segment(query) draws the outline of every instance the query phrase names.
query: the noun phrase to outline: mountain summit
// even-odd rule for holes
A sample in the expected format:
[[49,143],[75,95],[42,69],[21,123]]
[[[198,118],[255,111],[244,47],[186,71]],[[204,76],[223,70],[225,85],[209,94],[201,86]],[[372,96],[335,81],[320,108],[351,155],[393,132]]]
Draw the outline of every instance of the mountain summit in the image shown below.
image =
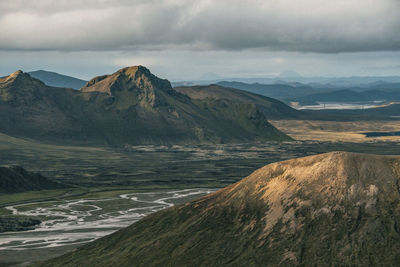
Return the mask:
[[41,81],[33,78],[27,73],[22,72],[24,71],[18,70],[8,76],[1,78],[0,79],[0,83],[5,84],[16,87],[19,86],[26,86],[30,87],[34,85],[41,85],[45,84]]
[[7,78],[8,80],[17,78],[19,76],[24,74],[22,70],[18,70],[8,76]]
[[106,75],[98,76],[90,80],[81,90],[83,92],[104,92],[112,95],[116,89],[120,91],[125,89],[130,90],[137,88],[145,88],[152,89],[156,88],[161,89],[170,88],[171,86],[167,80],[161,79],[152,74],[148,69],[142,66],[134,66],[121,69],[114,73],[110,75]]
[[25,137],[54,142],[102,145],[169,144],[227,143],[278,140],[290,140],[290,138],[271,125],[255,104],[233,102],[228,100],[193,100],[173,89],[168,80],[158,78],[143,66],[126,67],[110,75],[98,76],[89,81],[80,91],[64,88],[51,87],[19,70],[7,77],[0,78],[0,117],[0,132],[15,136]]
[[134,66],[132,67],[128,67],[121,69],[110,75],[106,75],[98,76],[90,80],[81,90],[83,92],[96,92],[105,93],[117,100],[130,106],[138,104],[145,105],[147,104],[152,107],[159,105],[165,104],[165,97],[162,96],[161,91],[170,95],[177,93],[173,90],[169,81],[164,79],[161,79],[152,74],[148,69],[142,66]]
[[83,246],[75,251],[50,261],[42,266],[114,266],[245,266],[398,266],[400,262],[399,252],[400,248],[400,156],[384,156],[338,152],[333,152],[270,164],[258,170],[239,182],[200,199],[152,214],[127,228]]

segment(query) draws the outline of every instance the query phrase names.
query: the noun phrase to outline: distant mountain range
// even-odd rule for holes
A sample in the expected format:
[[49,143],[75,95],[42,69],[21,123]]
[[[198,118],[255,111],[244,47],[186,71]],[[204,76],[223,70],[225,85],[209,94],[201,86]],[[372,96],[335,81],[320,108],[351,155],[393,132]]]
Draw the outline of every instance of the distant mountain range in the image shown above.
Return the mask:
[[339,89],[357,87],[370,87],[374,85],[381,85],[400,84],[400,76],[363,76],[341,77],[305,77],[298,75],[286,75],[283,72],[282,75],[272,77],[248,78],[230,78],[228,77],[215,79],[213,76],[208,79],[188,81],[177,81],[173,83],[174,87],[181,86],[186,86],[214,84],[225,81],[252,84],[265,84],[269,85],[276,84],[285,84],[290,85],[295,83],[307,85],[317,88],[335,88]]
[[358,102],[362,103],[378,101],[385,102],[400,101],[400,86],[398,90],[394,89],[379,90],[377,89],[358,92],[350,90],[337,90],[328,92],[316,93],[303,96],[295,98],[287,99],[290,101],[297,102],[302,105],[311,105],[316,104],[320,102]]
[[290,85],[286,84],[261,84],[257,83],[251,84],[240,82],[230,82],[222,81],[217,84],[222,86],[234,88],[251,92],[257,94],[269,97],[278,99],[284,101],[287,99],[307,95],[312,93],[319,92],[319,90],[313,88],[313,87],[301,84]]
[[200,199],[154,213],[126,228],[87,244],[67,254],[37,265],[54,267],[59,266],[399,266],[400,234],[400,199],[399,188],[400,156],[384,156],[338,152],[333,152],[270,164],[256,171],[239,182]]
[[32,77],[40,80],[49,86],[58,87],[68,88],[79,89],[85,85],[87,81],[86,81],[76,78],[69,76],[64,75],[54,72],[47,71],[41,70],[36,71],[28,72],[28,74],[32,76]]
[[[383,77],[356,77],[331,78],[317,77],[311,78],[303,77],[292,71],[287,71],[275,78],[255,79],[239,79],[236,81],[213,80],[207,81],[174,83],[174,87],[182,87],[193,86],[198,84],[203,86],[214,83],[221,86],[244,90],[269,97],[278,99],[287,103],[292,102],[298,102],[304,105],[314,104],[318,102],[344,102],[348,101],[357,102],[363,102],[379,100],[392,101],[399,101],[400,77],[395,76]],[[83,88],[87,81],[54,72],[40,70],[38,71],[28,72],[31,76],[40,80],[49,86],[78,89]]]
[[146,67],[136,66],[122,69],[110,75],[99,76],[92,79],[80,90],[51,87],[23,72],[19,71],[0,79],[0,117],[0,132],[12,135],[59,143],[94,144],[114,145],[119,146],[127,144],[224,143],[276,140],[290,140],[290,138],[269,124],[263,112],[254,103],[245,103],[223,99],[193,99],[173,89],[168,81],[154,76]]
[[[291,85],[296,87],[303,86],[307,87],[308,86],[318,90],[323,89],[335,90],[344,89],[348,89],[356,91],[361,91],[367,89],[396,89],[400,88],[400,76],[375,76],[331,77],[303,77],[293,71],[286,71],[275,77],[257,78],[217,78],[195,81],[182,81],[173,82],[173,87],[218,84],[222,85],[227,82],[235,82],[255,85],[259,84],[264,85]],[[87,81],[70,76],[50,71],[42,70],[38,70],[36,71],[28,72],[31,76],[42,81],[47,85],[57,87],[79,89],[83,87]]]
[[374,83],[364,87],[352,87],[343,89],[341,88],[317,85],[310,86],[299,83],[285,84],[258,84],[260,83],[251,84],[239,82],[227,82],[223,81],[218,83],[219,85],[238,89],[278,99],[288,104],[292,102],[296,102],[301,105],[312,105],[321,102],[347,103],[352,102],[365,103],[379,101],[386,103],[392,102],[400,100],[400,83]]

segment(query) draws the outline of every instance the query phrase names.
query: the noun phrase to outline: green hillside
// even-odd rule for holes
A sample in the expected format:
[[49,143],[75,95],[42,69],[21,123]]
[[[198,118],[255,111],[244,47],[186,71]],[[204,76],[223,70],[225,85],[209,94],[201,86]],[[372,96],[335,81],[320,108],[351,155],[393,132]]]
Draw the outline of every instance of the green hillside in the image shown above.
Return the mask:
[[202,100],[207,99],[223,99],[236,102],[242,103],[253,104],[259,109],[263,112],[267,119],[290,119],[299,118],[302,113],[288,106],[282,102],[278,100],[268,97],[250,92],[222,86],[217,85],[202,86],[180,87],[175,87],[174,89],[183,94],[187,95],[193,99],[198,99]]
[[66,186],[61,184],[60,184],[45,177],[37,173],[32,173],[27,171],[23,168],[18,166],[14,166],[12,167],[0,167],[0,193],[13,193],[27,191],[36,190],[53,189],[62,188]]
[[400,219],[400,196],[398,192],[398,183],[400,171],[400,160],[398,156],[382,156],[341,152],[333,152],[270,164],[256,171],[241,181],[205,197],[180,206],[173,207],[148,216],[129,227],[85,245],[70,253],[38,265],[45,266],[248,266],[399,266],[400,260],[398,252],[400,248],[398,223]]

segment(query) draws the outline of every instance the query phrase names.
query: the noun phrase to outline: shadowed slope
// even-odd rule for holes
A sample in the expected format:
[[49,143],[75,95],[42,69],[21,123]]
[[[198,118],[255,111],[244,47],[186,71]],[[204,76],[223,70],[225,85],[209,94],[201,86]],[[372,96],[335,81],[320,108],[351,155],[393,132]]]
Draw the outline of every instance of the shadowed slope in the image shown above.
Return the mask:
[[86,81],[73,77],[60,74],[59,73],[42,70],[38,70],[36,71],[29,72],[29,73],[32,77],[40,80],[44,82],[46,85],[51,86],[67,88],[79,89],[80,88],[86,84]]
[[400,261],[399,251],[400,247],[400,195],[399,190],[400,168],[400,157],[370,155],[340,152],[335,152],[270,164],[256,171],[242,181],[195,201],[158,212],[149,216],[127,228],[88,244],[70,253],[45,263],[42,266],[185,266],[219,266],[223,265],[240,266],[248,265],[263,266],[294,265],[319,266],[346,265],[398,265]]
[[10,193],[21,192],[25,191],[34,190],[53,189],[66,187],[66,186],[51,180],[39,174],[29,172],[22,168],[23,167],[15,166],[13,167],[0,167],[0,193]]
[[17,71],[9,76],[0,79],[0,115],[2,119],[0,121],[0,131],[10,135],[27,137],[36,139],[55,140],[60,141],[74,139],[78,133],[82,133],[80,138],[85,139],[85,134],[81,131],[86,119],[82,114],[86,111],[94,112],[89,108],[85,109],[84,104],[85,100],[79,97],[80,93],[75,90],[47,86],[42,82],[21,71]]
[[231,102],[227,100],[214,100],[208,101],[192,100],[187,96],[175,91],[167,80],[157,78],[145,67],[138,66],[124,68],[110,75],[99,76],[91,80],[79,91],[70,89],[51,87],[21,71],[0,79],[0,116],[5,119],[0,120],[0,131],[11,135],[55,142],[120,146],[128,144],[228,143],[276,140],[290,140],[290,138],[269,124],[262,112],[253,104]]
[[263,113],[268,119],[289,119],[298,118],[302,111],[298,111],[275,99],[264,96],[241,90],[217,85],[209,85],[207,86],[176,87],[174,89],[181,93],[185,94],[194,99],[225,99],[238,102],[252,104],[256,105]]

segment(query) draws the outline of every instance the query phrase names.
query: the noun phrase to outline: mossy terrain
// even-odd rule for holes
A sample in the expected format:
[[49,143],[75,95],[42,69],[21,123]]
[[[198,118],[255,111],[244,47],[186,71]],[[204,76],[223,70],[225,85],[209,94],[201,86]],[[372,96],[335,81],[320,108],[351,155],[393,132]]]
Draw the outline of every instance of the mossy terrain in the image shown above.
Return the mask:
[[236,266],[248,265],[253,266],[396,266],[400,264],[400,231],[398,226],[400,219],[400,196],[399,192],[400,164],[400,157],[335,152],[270,164],[260,169],[241,181],[210,195],[183,205],[158,212],[149,216],[127,228],[83,246],[68,254],[38,265],[43,266]]
[[6,216],[0,216],[0,233],[4,232],[13,231],[11,232],[17,231],[21,231],[30,230],[35,229],[33,228],[41,223],[41,221],[40,220],[33,218]]
[[0,193],[13,193],[26,191],[37,190],[51,189],[64,188],[69,186],[58,183],[45,177],[38,173],[32,173],[27,171],[23,168],[19,166],[13,166],[11,167],[0,167]]

